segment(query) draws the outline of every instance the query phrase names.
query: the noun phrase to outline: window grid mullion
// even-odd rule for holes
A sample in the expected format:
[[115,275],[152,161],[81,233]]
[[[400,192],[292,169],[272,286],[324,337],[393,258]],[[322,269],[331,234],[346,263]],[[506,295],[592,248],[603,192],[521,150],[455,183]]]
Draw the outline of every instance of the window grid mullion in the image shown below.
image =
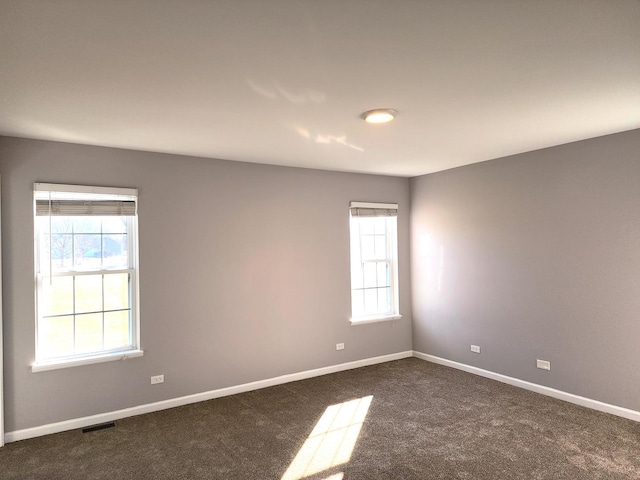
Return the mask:
[[138,264],[138,249],[134,248],[137,244],[137,237],[138,233],[137,226],[137,220],[133,217],[126,217],[126,227],[127,253],[128,267],[128,297],[129,313],[128,317],[129,335],[129,344],[139,343],[139,332],[138,334],[139,323],[134,321],[134,314],[137,315],[138,309],[137,302],[138,274],[137,270]]
[[[65,314],[60,314],[44,316],[42,317],[43,319],[54,318],[58,318],[63,317],[70,316],[73,314],[67,313],[63,313]],[[111,313],[129,311],[132,309],[130,308],[123,308],[119,309],[115,309],[105,310],[104,313]],[[83,312],[78,315],[87,315],[101,313],[104,311],[90,311],[88,312]]]
[[[102,334],[101,338],[102,350],[104,350],[105,344],[105,312],[104,314],[105,306],[105,275],[103,272],[101,275],[101,290],[102,296],[101,301],[102,310],[101,314],[102,326]],[[100,241],[101,245],[100,252],[100,265],[104,271],[104,251],[103,220],[101,217],[100,222]]]
[[103,225],[103,220],[101,217],[100,224],[100,241],[101,245],[100,252],[100,264],[103,270],[104,270],[104,246]]
[[104,351],[105,343],[105,289],[105,276],[103,273],[101,276],[102,298],[102,310],[101,314],[102,322],[102,348]]
[[[358,215],[356,223],[358,232],[359,249],[358,252],[359,254],[361,281],[364,288],[365,283],[364,266],[362,248],[362,238],[361,219]],[[364,311],[365,300],[364,295],[364,291],[363,290],[362,299],[362,307]]]
[[388,256],[395,260],[389,264],[389,271],[388,273],[390,278],[389,285],[390,283],[389,292],[389,308],[393,311],[398,308],[397,275],[398,262],[397,241],[397,221],[391,223],[391,221],[387,220],[388,224],[387,231],[391,230],[392,235],[389,235],[387,242]]
[[[62,272],[56,272],[51,276],[55,277],[74,276],[72,277],[87,275],[97,275],[101,274],[105,275],[114,274],[121,274],[126,273],[131,274],[134,269],[128,268],[127,269],[99,270],[68,271]],[[49,275],[38,274],[39,277],[46,277]]]
[[[77,327],[76,323],[77,319],[76,312],[76,279],[74,275],[73,282],[73,351],[75,355],[77,352]],[[72,268],[75,268],[75,246],[74,223],[72,220],[71,227],[71,262]],[[64,250],[61,255],[64,260]]]
[[74,355],[76,352],[76,279],[74,275],[72,282],[73,288],[73,306],[72,310],[73,312],[73,349]]

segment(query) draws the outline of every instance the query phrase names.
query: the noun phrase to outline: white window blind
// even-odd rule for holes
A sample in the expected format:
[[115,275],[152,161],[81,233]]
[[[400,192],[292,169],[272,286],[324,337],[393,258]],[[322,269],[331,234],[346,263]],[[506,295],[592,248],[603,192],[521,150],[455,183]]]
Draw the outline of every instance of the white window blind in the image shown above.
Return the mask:
[[385,204],[379,207],[375,206],[370,206],[376,204],[364,203],[358,203],[355,205],[366,205],[364,206],[353,206],[357,202],[352,202],[352,206],[350,208],[351,217],[397,217],[398,207],[397,209],[397,204]]
[[87,215],[110,216],[121,216],[136,215],[136,205],[135,201],[129,200],[93,200],[89,201],[73,200],[60,200],[36,199],[36,216],[83,216]]

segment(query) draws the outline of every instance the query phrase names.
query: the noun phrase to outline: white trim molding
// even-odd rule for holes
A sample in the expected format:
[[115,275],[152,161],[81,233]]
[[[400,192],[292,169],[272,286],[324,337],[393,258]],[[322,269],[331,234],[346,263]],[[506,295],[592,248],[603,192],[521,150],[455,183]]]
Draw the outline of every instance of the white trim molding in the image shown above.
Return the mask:
[[134,188],[108,187],[93,186],[71,185],[65,184],[43,183],[36,182],[34,185],[34,191],[49,191],[51,190],[59,192],[78,193],[105,194],[114,194],[121,195],[138,196],[138,189]]
[[3,440],[7,443],[80,428],[162,410],[273,386],[333,373],[411,357],[450,367],[565,401],[596,410],[640,422],[640,412],[590,399],[479,368],[416,351],[409,350],[401,352],[324,367],[209,391],[113,411],[5,433]]
[[350,208],[358,208],[391,209],[398,209],[398,203],[384,203],[370,202],[350,201]]
[[411,350],[401,352],[349,362],[326,367],[289,374],[262,380],[200,393],[137,406],[120,410],[93,415],[64,421],[5,433],[4,439],[8,443],[50,434],[76,429],[129,417],[213,399],[259,389],[305,379],[376,364],[412,357],[415,353]]
[[394,321],[401,319],[403,315],[397,314],[393,315],[372,317],[368,317],[352,318],[350,322],[352,326],[362,325],[366,324],[383,322]]
[[35,363],[30,367],[33,373],[84,365],[114,361],[126,360],[132,358],[143,356],[144,351],[139,349],[133,349],[131,350],[114,352],[81,358],[77,358],[69,360],[45,362],[41,363]]
[[450,367],[494,380],[531,391],[578,405],[625,418],[638,422],[640,422],[640,412],[622,407],[602,402],[530,382],[519,379],[450,360],[416,351],[414,351],[414,357],[437,364]]

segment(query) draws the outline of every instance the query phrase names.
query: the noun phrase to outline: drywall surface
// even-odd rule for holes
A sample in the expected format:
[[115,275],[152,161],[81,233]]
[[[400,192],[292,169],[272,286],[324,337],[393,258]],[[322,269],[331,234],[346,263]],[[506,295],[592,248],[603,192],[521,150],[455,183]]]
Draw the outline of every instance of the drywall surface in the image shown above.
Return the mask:
[[[6,428],[8,432],[323,367],[411,349],[411,327],[409,273],[409,179],[270,166],[4,137],[0,137],[0,172],[2,180]],[[34,314],[33,182],[42,182],[139,188],[139,212],[141,345],[145,355],[139,358],[36,373],[29,369],[35,358]],[[350,200],[399,203],[400,307],[404,318],[396,322],[350,326],[349,207]],[[150,375],[164,374],[166,383],[150,386]],[[345,343],[345,350],[336,351],[335,343]]]
[[[486,162],[411,179],[411,253],[414,350],[631,409],[640,411],[640,319],[640,129]],[[536,369],[536,359],[550,361],[551,371]],[[471,344],[481,346],[481,354],[471,353]]]

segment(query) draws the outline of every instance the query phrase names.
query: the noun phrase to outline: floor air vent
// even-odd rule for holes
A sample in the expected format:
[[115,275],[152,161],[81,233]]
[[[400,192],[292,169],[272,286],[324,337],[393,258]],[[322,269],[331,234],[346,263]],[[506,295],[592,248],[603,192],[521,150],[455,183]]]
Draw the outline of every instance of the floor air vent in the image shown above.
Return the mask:
[[82,429],[82,433],[87,433],[105,429],[115,427],[115,422],[110,422],[112,423],[107,423],[93,426]]

